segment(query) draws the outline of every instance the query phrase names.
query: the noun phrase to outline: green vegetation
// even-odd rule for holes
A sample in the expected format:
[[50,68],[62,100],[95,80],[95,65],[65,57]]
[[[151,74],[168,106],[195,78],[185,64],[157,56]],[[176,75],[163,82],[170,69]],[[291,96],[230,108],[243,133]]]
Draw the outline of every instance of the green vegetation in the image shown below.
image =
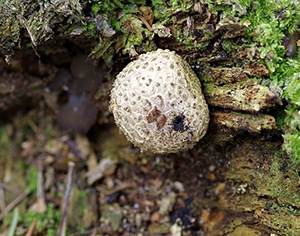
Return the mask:
[[17,226],[19,215],[18,208],[17,208],[14,210],[13,217],[10,227],[8,234],[8,236],[12,236],[15,235],[15,231]]
[[248,20],[251,24],[247,28],[247,34],[246,41],[253,49],[257,49],[260,53],[260,56],[273,74],[276,70],[285,61],[284,56],[286,51],[282,43],[283,38],[287,32],[292,33],[296,30],[300,21],[300,9],[298,1],[290,1],[282,0],[278,1],[274,0],[269,1],[261,0],[256,0],[251,6],[251,8],[247,11],[247,15],[242,18],[242,22]]
[[146,2],[142,0],[136,1],[119,1],[112,1],[106,0],[100,3],[94,2],[92,6],[92,9],[94,13],[96,8],[99,12],[102,17],[108,20],[112,28],[117,32],[123,33],[122,37],[117,37],[120,42],[123,53],[127,53],[136,46],[142,45],[146,48],[148,48],[149,43],[153,38],[153,33],[148,30],[145,26],[142,21],[139,17],[140,7],[146,5]]
[[[282,112],[278,111],[278,118],[280,122],[285,121],[280,126],[284,134],[284,148],[290,154],[292,162],[296,164],[300,162],[300,107],[300,59],[299,46],[295,56],[291,57],[287,57],[285,48],[282,43],[287,34],[292,34],[299,29],[300,19],[300,6],[299,1],[293,0],[259,0],[251,1],[247,0],[233,1],[225,1],[228,3],[221,5],[222,1],[203,0],[208,5],[212,12],[222,11],[222,15],[233,16],[238,16],[242,23],[249,22],[247,28],[245,37],[243,38],[244,44],[242,47],[248,47],[251,49],[250,53],[259,52],[260,59],[267,67],[271,72],[270,77],[271,81],[277,86],[281,93],[282,99],[288,103],[285,108],[285,116],[282,120]],[[230,43],[222,43],[224,50],[230,51]]]
[[[248,36],[253,35],[253,43],[256,43],[261,56],[271,72],[270,78],[282,89],[282,98],[288,102],[288,106],[286,108],[286,116],[284,120],[284,147],[291,156],[292,162],[296,163],[300,163],[300,123],[299,119],[300,99],[300,72],[299,74],[300,63],[299,48],[298,52],[294,58],[289,58],[285,57],[286,49],[281,45],[286,32],[292,33],[297,30],[300,19],[300,9],[298,1],[290,1],[283,0],[279,1],[257,1],[261,4],[256,4],[256,8],[254,7],[254,11],[250,11],[249,15],[246,19],[251,20],[251,25],[248,29]],[[284,13],[283,20],[279,15]]]
[[42,213],[40,213],[32,211],[28,211],[25,213],[21,215],[20,223],[18,224],[23,224],[28,229],[31,223],[35,220],[36,220],[36,228],[39,233],[46,232],[46,235],[56,235],[58,227],[60,220],[60,211],[56,208],[53,205],[49,204],[46,211]]
[[14,0],[10,1],[0,1],[0,53],[6,55],[13,52],[14,48],[19,47],[21,40],[21,33],[26,32],[29,36],[30,40],[30,44],[28,42],[21,42],[30,47],[36,47],[52,38],[54,35],[54,28],[62,35],[66,35],[66,32],[69,32],[78,26],[78,24],[81,20],[82,14],[81,16],[82,6],[78,0],[72,0],[67,4],[63,4],[59,1],[31,1]]
[[38,172],[37,168],[32,166],[33,167],[30,167],[26,176],[26,180],[28,188],[33,192],[35,193],[37,190],[37,186]]
[[[35,221],[35,226],[38,233],[42,233],[51,236],[56,234],[58,230],[58,227],[60,223],[61,213],[60,215],[60,210],[55,207],[54,205],[50,204],[48,204],[47,209],[45,212],[41,212],[41,213],[29,210],[22,214],[18,214],[18,211],[15,211],[8,214],[4,219],[4,225],[10,225],[10,229],[13,233],[16,229],[16,223],[18,226],[18,230],[21,230],[22,228],[27,229],[29,228],[31,224]],[[17,234],[12,234],[15,235]]]

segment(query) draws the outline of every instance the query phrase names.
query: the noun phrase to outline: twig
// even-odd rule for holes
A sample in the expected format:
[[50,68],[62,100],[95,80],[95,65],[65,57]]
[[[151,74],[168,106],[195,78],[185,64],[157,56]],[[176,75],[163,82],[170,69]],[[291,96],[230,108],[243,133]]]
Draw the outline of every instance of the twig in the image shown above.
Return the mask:
[[38,175],[37,192],[37,197],[43,199],[44,202],[45,200],[44,188],[43,184],[44,182],[43,173],[43,162],[41,158],[39,158],[38,161]]
[[124,183],[119,186],[107,192],[109,196],[110,195],[111,195],[117,192],[119,192],[129,188],[134,188],[134,187],[133,183]]
[[137,234],[148,235],[170,235],[170,231],[147,231],[131,230],[131,233]]
[[61,236],[65,236],[66,234],[67,224],[68,202],[71,190],[73,179],[73,174],[75,165],[74,162],[69,162],[68,164],[68,168],[67,185],[65,195],[62,207],[62,212],[60,224],[59,233],[56,235]]
[[36,220],[37,222],[36,217],[31,223],[29,228],[26,234],[26,236],[32,236],[33,233],[35,228],[36,222]]
[[41,158],[39,158],[38,161],[38,172],[37,189],[37,199],[40,204],[39,205],[39,212],[43,212],[46,211],[47,206],[46,203],[44,189],[44,183],[43,170],[44,170],[43,166],[43,162]]
[[92,232],[91,236],[96,236],[97,234],[97,228],[94,228]]
[[0,211],[4,210],[6,208],[5,199],[4,190],[0,185]]
[[84,160],[83,156],[81,152],[78,148],[76,144],[73,140],[69,139],[68,138],[65,142],[68,146],[69,147],[71,152],[78,158],[83,161],[84,161]]
[[24,199],[29,195],[31,191],[30,190],[29,188],[27,189],[12,201],[0,214],[0,222],[3,218],[6,214],[7,214]]
[[[103,226],[99,226],[92,229],[87,230],[84,232],[79,232],[72,234],[69,235],[72,236],[78,236],[83,235],[81,236],[88,235],[93,235],[93,233],[101,233],[107,235],[111,235],[112,232],[107,227]],[[170,235],[170,231],[169,230],[161,231],[145,231],[132,229],[131,231],[130,229],[130,235],[139,235],[137,234],[146,235],[159,235],[157,236],[164,235]]]
[[135,187],[133,183],[123,183],[119,186],[118,186],[115,188],[109,191],[108,191],[104,188],[100,186],[95,188],[97,189],[96,190],[103,193],[107,195],[111,195],[117,192],[120,192],[129,188],[133,188]]
[[52,186],[54,182],[55,176],[54,177],[55,173],[54,168],[52,166],[48,166],[46,173],[46,178],[45,182],[44,187],[45,190],[49,190],[51,186]]
[[153,30],[152,28],[147,21],[143,16],[140,15],[138,16],[140,19],[145,25],[150,32],[154,31]]
[[0,188],[2,188],[6,190],[16,194],[20,194],[20,191],[16,188],[13,187],[9,185],[4,183],[0,183]]
[[30,121],[29,119],[28,124],[30,127],[34,132],[35,133],[39,133],[39,129],[35,123],[31,120]]

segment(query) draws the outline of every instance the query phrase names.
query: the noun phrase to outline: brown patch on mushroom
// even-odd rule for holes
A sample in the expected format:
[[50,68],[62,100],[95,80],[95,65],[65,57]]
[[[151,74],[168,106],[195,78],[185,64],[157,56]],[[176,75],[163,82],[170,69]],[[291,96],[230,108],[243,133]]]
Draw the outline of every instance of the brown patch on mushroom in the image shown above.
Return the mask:
[[161,115],[160,118],[159,116],[156,123],[157,129],[161,129],[165,124],[167,121],[167,117],[165,115]]
[[157,129],[161,129],[165,124],[167,120],[167,117],[163,114],[161,114],[161,111],[157,109],[156,105],[148,114],[146,117],[148,123],[151,123],[156,122],[156,125]]
[[161,111],[157,109],[156,105],[148,114],[146,117],[148,123],[153,123],[151,122],[157,121],[157,120],[161,113]]

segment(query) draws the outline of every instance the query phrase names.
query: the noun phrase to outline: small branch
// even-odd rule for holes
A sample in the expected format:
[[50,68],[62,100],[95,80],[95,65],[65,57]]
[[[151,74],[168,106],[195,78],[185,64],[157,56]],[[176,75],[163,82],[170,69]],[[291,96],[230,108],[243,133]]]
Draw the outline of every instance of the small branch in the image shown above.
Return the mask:
[[26,234],[26,236],[32,236],[35,228],[36,222],[36,220],[37,222],[36,217],[31,223],[29,228]]
[[58,236],[64,236],[66,235],[67,223],[68,203],[68,202],[71,190],[73,179],[73,174],[75,165],[74,162],[69,162],[68,164],[68,168],[67,185],[65,195],[62,207],[62,212],[60,226]]
[[31,189],[27,189],[16,198],[0,213],[0,222],[3,218],[3,217],[16,207],[19,203],[29,195],[31,191],[29,190]]
[[76,144],[73,140],[69,139],[68,138],[65,142],[68,146],[69,147],[71,152],[78,158],[82,161],[84,161],[84,160],[83,156],[81,152],[78,148]]
[[0,185],[0,211],[4,210],[6,208],[5,199],[4,190]]
[[37,161],[38,170],[37,181],[37,194],[36,192],[37,197],[37,201],[31,206],[29,210],[32,210],[36,212],[44,212],[47,210],[47,206],[46,201],[44,190],[44,180],[43,173],[44,169],[43,165],[42,156],[40,156]]
[[39,212],[43,212],[46,211],[47,206],[46,203],[44,189],[44,183],[43,170],[44,170],[43,166],[43,162],[41,158],[39,158],[38,161],[38,173],[37,190],[37,197],[39,204],[40,202],[39,208]]
[[147,21],[143,16],[140,15],[138,16],[143,23],[144,23],[148,30],[152,32],[154,30],[152,28]]
[[100,187],[96,187],[96,190],[103,193],[107,195],[111,195],[117,192],[120,192],[129,188],[133,188],[135,187],[133,183],[123,183],[119,186],[118,186],[115,188],[109,191],[107,191],[104,187],[98,186]]
[[6,190],[16,194],[20,194],[20,191],[16,188],[13,187],[9,185],[4,183],[0,183],[0,188],[2,188]]

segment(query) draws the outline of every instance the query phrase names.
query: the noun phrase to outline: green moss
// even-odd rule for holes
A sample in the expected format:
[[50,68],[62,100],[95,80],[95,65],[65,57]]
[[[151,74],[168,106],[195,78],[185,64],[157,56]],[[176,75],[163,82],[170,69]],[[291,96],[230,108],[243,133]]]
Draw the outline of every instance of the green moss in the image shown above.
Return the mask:
[[95,47],[92,52],[93,57],[96,59],[103,58],[107,65],[111,65],[113,56],[114,56],[115,52],[113,47],[112,46],[114,42],[114,40],[110,40],[105,38],[104,39],[100,38],[99,41],[99,42]]
[[[139,17],[139,8],[145,6],[146,6],[146,1],[142,0],[136,1],[112,1],[106,0],[100,3],[100,7],[99,14],[103,17],[108,20],[111,26],[118,34],[114,41],[118,43],[118,47],[117,51],[121,49],[124,54],[128,53],[131,50],[136,46],[144,46],[145,50],[151,50],[154,43],[152,41],[154,35],[144,24]],[[109,47],[105,49],[109,51]],[[104,52],[102,49],[102,55]],[[97,48],[93,51],[98,50]]]
[[0,126],[0,156],[5,159],[8,160],[10,159],[11,155],[11,141],[9,137],[11,131],[10,131],[8,126]]
[[300,65],[300,58],[299,54],[293,59],[283,59],[280,65],[271,76],[271,79],[281,88],[282,98],[288,102],[288,104],[285,109],[285,115],[283,120],[280,114],[279,119],[284,122],[281,126],[284,133],[284,144],[283,146],[288,153],[290,154],[292,162],[296,164],[300,163],[300,116],[299,112],[300,108],[300,75],[299,71]]
[[300,21],[300,6],[299,1],[294,0],[255,0],[248,9],[246,15],[242,17],[242,22],[247,20],[251,23],[246,32],[245,43],[251,46],[252,50],[258,50],[262,60],[267,66],[271,73],[270,77],[275,84],[281,88],[282,98],[288,102],[286,109],[286,114],[285,119],[280,111],[278,118],[281,123],[280,127],[282,127],[284,132],[284,148],[291,156],[292,163],[300,163],[300,128],[298,120],[299,118],[298,112],[300,108],[300,75],[299,71],[300,65],[299,49],[297,55],[292,59],[286,58],[285,54],[286,50],[282,44],[282,41],[285,36],[286,32],[292,33],[298,29],[298,25]]
[[41,213],[31,211],[27,211],[25,214],[21,215],[21,223],[25,224],[28,229],[33,220],[36,220],[36,226],[37,232],[41,233],[45,233],[50,236],[52,235],[56,235],[58,226],[60,221],[60,210],[55,208],[54,206],[50,204],[45,212]]
[[287,108],[286,112],[286,116],[284,121],[285,123],[285,133],[283,137],[284,137],[284,147],[287,152],[291,155],[291,159],[293,163],[297,164],[300,163],[300,119],[299,106],[289,105]]
[[89,35],[93,36],[95,33],[96,24],[93,22],[89,23],[87,26],[87,30]]
[[27,186],[31,191],[32,192],[36,192],[37,188],[38,171],[36,167],[30,167],[26,176]]
[[153,12],[156,19],[163,22],[167,20],[170,20],[172,14],[175,10],[179,9],[183,12],[189,12],[193,7],[192,1],[186,0],[170,0],[167,5],[167,2],[163,0],[152,0]]
[[[56,34],[60,33],[60,36],[65,36],[69,29],[73,24],[81,22],[82,15],[82,7],[79,0],[70,0],[67,5],[60,1],[52,1],[48,0],[42,1],[31,1],[14,0],[10,1],[0,1],[0,52],[4,54],[12,54],[14,48],[18,46],[22,43],[29,47],[36,47],[50,39]],[[20,41],[20,37],[21,33],[23,39],[29,39],[30,45],[27,40]],[[22,33],[26,32],[26,34],[22,34]]]
[[177,33],[176,41],[181,43],[185,44],[187,49],[191,49],[195,47],[195,45],[194,40],[192,35],[191,37],[191,35],[187,37],[183,35],[183,34],[180,28],[178,26]]
[[[277,230],[284,235],[299,235],[300,230],[299,210],[300,205],[299,188],[294,186],[298,186],[299,177],[291,167],[292,166],[288,159],[285,152],[278,146],[280,142],[276,143],[260,140],[256,144],[251,141],[248,144],[246,140],[242,144],[238,146],[236,150],[233,149],[230,154],[232,157],[230,167],[226,173],[226,182],[229,183],[228,180],[234,181],[236,183],[248,183],[247,190],[244,195],[238,195],[234,198],[229,200],[229,210],[248,212],[250,208],[256,211],[253,215],[258,222],[258,225],[262,225],[267,228],[268,227],[273,231]],[[256,145],[255,149],[251,148]],[[235,204],[238,200],[239,204]]]
[[167,6],[165,1],[161,0],[152,0],[153,10],[154,16],[157,18],[164,18],[166,19],[170,17],[171,15],[171,11],[169,7]]
[[[24,227],[25,229],[29,228],[33,221],[36,221],[35,228],[36,232],[40,234],[40,235],[44,235],[53,236],[57,234],[57,231],[60,220],[60,210],[54,207],[54,205],[50,204],[49,204],[46,211],[42,213],[40,213],[32,211],[27,211],[23,214],[19,214],[18,226],[20,229]],[[14,214],[10,213],[5,217],[3,222],[5,226],[9,225],[12,219],[13,215]]]
[[[284,95],[286,99],[287,99],[293,104],[299,107],[300,105],[300,73],[295,73],[288,77],[287,85],[284,91]],[[299,62],[298,69],[300,68],[300,60]]]
[[99,6],[98,1],[93,0],[93,2],[91,8],[92,11],[95,16],[99,11],[100,9],[100,4]]
[[233,43],[231,39],[226,39],[228,40],[224,40],[222,43],[222,48],[228,53],[232,51],[233,47]]

